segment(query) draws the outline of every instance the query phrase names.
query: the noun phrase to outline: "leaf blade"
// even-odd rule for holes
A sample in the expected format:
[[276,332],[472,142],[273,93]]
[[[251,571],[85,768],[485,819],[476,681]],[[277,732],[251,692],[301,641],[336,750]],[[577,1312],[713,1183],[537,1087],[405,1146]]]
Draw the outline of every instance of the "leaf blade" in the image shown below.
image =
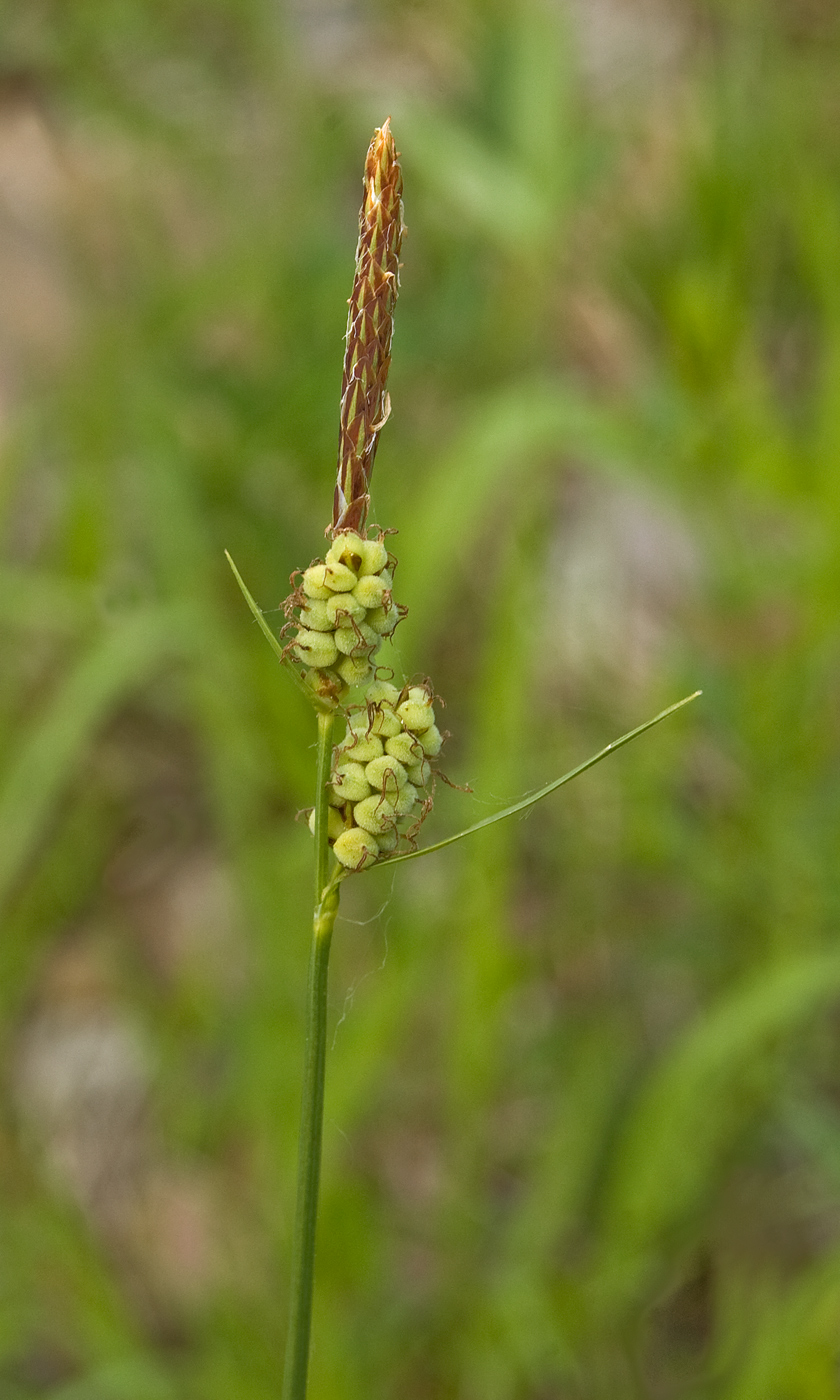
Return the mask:
[[702,691],[698,690],[663,710],[651,719],[616,739],[585,761],[533,794],[453,835],[420,850],[408,852],[389,858],[386,862],[389,866],[430,854],[498,822],[525,811],[629,742],[652,728],[701,695]]

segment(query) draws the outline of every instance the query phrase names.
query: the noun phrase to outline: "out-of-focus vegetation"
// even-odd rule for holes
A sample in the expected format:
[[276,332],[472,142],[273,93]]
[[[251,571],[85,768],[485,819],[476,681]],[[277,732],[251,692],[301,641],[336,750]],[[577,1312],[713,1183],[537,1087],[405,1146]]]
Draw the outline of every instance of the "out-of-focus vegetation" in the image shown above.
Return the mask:
[[698,684],[704,700],[515,823],[416,864],[350,881],[335,942],[312,1399],[511,1400],[828,1400],[840,1393],[840,859],[840,189],[838,9],[832,0],[569,0],[276,5],[268,0],[25,0],[0,15],[0,629],[0,991],[3,1069],[0,1126],[0,1392],[5,1400],[265,1400],[276,1396],[283,1343],[309,916],[310,836],[292,817],[311,800],[313,720],[247,615],[222,556],[227,546],[266,608],[283,599],[290,571],[320,552],[332,496],[342,344],[364,153],[373,127],[390,113],[403,158],[408,233],[391,384],[394,411],[376,459],[373,517],[400,530],[398,667],[429,672],[448,701],[448,773],[474,793],[441,792],[428,837],[454,829],[542,783]]

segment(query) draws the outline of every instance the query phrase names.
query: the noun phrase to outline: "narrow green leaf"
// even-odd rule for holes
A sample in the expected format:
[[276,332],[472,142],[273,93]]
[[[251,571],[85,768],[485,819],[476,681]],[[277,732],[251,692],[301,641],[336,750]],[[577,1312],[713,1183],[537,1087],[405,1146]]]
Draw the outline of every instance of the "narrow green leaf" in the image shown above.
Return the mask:
[[840,954],[832,949],[785,960],[762,970],[699,1016],[656,1068],[641,1093],[615,1152],[615,1165],[605,1218],[607,1236],[619,1257],[616,1272],[626,1279],[625,1254],[653,1244],[667,1228],[692,1211],[698,1198],[711,1187],[726,1140],[744,1127],[744,1078],[765,1051],[769,1040],[791,1033],[840,996]]
[[582,763],[536,792],[518,802],[431,846],[390,858],[387,863],[391,865],[430,854],[454,843],[476,832],[528,809],[632,740],[650,729],[702,694],[699,690],[667,708],[648,721],[625,734]]
[[239,587],[248,606],[275,655],[295,684],[311,705],[320,713],[334,713],[333,708],[323,704],[313,692],[302,681],[293,666],[286,665],[284,650],[266,622],[264,615],[248,589],[231,556],[226,549],[225,555]]
[[243,580],[229,552],[225,549],[225,556],[248,606],[270,646],[280,662],[284,662],[283,649],[266,622],[262,611],[258,606]]

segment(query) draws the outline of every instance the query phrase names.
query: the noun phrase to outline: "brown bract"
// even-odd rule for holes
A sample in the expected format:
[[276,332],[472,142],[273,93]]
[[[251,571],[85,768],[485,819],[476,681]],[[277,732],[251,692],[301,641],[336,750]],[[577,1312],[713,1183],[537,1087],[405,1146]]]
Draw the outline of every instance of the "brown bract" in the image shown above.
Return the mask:
[[402,236],[402,176],[388,119],[374,134],[366,160],[355,277],[349,307],[342,386],[337,481],[335,492],[332,531],[364,528],[369,502],[369,486],[379,432],[391,410],[386,387],[389,367],[394,311],[399,287],[399,258]]

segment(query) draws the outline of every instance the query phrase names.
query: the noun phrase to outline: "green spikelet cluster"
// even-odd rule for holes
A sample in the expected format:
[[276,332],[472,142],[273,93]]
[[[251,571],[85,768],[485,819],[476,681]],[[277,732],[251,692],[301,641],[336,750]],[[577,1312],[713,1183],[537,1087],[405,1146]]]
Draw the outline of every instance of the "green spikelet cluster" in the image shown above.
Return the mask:
[[372,679],[374,658],[383,639],[390,636],[406,610],[393,602],[393,572],[396,562],[388,553],[382,533],[368,539],[352,529],[336,533],[324,560],[314,562],[304,571],[300,583],[284,604],[292,639],[287,643],[286,655],[303,666],[303,680],[324,701],[339,703],[353,686],[364,686]]
[[329,842],[339,863],[349,870],[359,870],[396,851],[402,837],[410,844],[431,806],[435,775],[433,764],[442,749],[443,737],[437,726],[433,692],[429,683],[399,687],[384,681],[373,681],[366,690],[364,703],[347,710],[347,736],[334,748],[329,793]]

